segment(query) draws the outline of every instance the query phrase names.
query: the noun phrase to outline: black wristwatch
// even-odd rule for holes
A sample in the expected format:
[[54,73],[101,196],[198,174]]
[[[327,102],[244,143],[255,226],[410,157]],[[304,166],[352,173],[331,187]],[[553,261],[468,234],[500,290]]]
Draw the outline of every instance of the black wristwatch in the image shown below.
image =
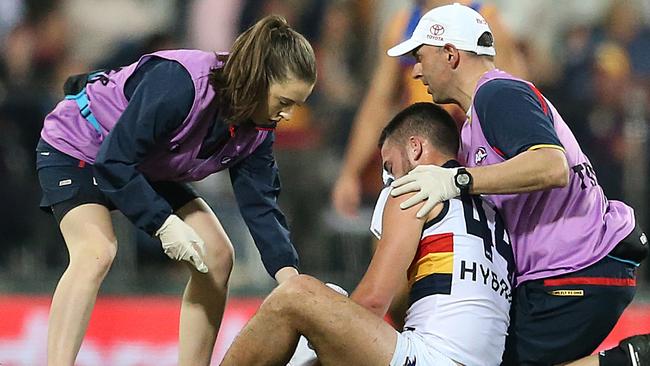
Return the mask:
[[458,168],[457,172],[454,178],[455,185],[460,189],[461,195],[465,195],[469,194],[471,188],[473,183],[473,177],[466,169],[461,167],[462,168]]

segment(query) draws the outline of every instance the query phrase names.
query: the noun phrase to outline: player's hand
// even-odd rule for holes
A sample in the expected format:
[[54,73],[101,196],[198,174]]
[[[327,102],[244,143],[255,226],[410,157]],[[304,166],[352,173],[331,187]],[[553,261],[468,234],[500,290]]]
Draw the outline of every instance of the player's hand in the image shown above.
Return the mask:
[[359,177],[353,174],[349,174],[343,173],[337,180],[331,195],[332,204],[338,214],[350,218],[357,217],[361,199],[361,182]]
[[391,185],[393,188],[390,194],[394,197],[411,192],[418,192],[400,205],[401,209],[406,209],[426,200],[426,202],[423,206],[417,213],[417,218],[424,217],[439,203],[460,195],[460,189],[455,185],[454,178],[458,168],[446,168],[430,165],[420,165],[413,169],[406,175],[394,181]]
[[208,269],[203,260],[205,253],[204,242],[192,228],[177,216],[172,213],[166,220],[160,228],[156,231],[155,235],[160,239],[164,253],[172,259],[179,261],[186,261],[192,264],[200,273],[207,273]]

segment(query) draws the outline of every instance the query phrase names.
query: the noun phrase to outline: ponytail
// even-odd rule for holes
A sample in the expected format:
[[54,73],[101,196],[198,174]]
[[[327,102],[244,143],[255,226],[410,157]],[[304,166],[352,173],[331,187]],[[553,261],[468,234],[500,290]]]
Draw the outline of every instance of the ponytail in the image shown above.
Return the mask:
[[211,83],[217,91],[221,106],[221,115],[231,123],[238,124],[249,119],[261,103],[267,103],[266,97],[271,82],[282,82],[291,77],[310,83],[314,83],[316,79],[316,71],[314,51],[309,43],[302,35],[291,28],[283,17],[272,15],[262,19],[243,33],[235,40],[230,55],[219,56],[226,63],[223,68],[214,70],[211,74]]

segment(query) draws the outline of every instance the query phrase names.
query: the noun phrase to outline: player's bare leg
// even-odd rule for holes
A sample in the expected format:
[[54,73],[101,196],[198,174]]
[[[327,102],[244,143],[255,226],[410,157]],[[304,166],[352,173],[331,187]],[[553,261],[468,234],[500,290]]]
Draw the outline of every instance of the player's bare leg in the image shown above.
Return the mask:
[[191,276],[185,289],[183,296],[181,311],[179,337],[179,365],[209,365],[217,335],[223,315],[227,294],[229,277],[233,266],[234,251],[231,244],[223,228],[217,218],[209,207],[202,199],[198,198],[185,205],[177,213],[185,222],[191,226],[204,241],[206,250],[204,261],[208,268],[208,273],[202,274],[189,265]]
[[322,365],[357,365],[361,366],[388,365],[394,352],[397,339],[397,332],[381,319],[356,303],[328,288],[321,282],[309,276],[301,275],[291,279],[274,290],[265,301],[256,314],[240,333],[227,353],[221,365],[225,366],[238,365],[286,365],[292,354],[301,334],[305,336],[315,348]]
[[117,244],[109,211],[103,206],[96,204],[84,204],[69,211],[61,221],[60,226],[69,254],[69,264],[58,283],[51,303],[48,327],[47,357],[49,366],[72,366],[81,346],[96,299],[99,288],[109,270],[117,252]]

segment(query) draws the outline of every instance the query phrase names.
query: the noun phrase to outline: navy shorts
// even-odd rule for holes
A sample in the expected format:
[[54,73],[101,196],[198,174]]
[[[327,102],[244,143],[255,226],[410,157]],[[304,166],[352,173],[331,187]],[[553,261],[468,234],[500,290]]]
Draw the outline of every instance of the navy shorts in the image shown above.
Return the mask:
[[[37,147],[37,160],[36,164],[38,176],[42,192],[40,206],[45,212],[53,213],[58,223],[72,209],[83,204],[93,203],[102,205],[111,210],[117,209],[98,187],[94,175],[93,166],[59,151],[41,139]],[[177,210],[194,199],[199,197],[198,193],[187,183],[170,182],[150,182],[153,189],[170,204],[173,210]]]
[[618,244],[612,252],[619,255],[615,260],[611,255],[584,269],[569,274],[543,279],[528,281],[518,286],[513,293],[513,301],[510,314],[511,321],[502,365],[552,365],[578,359],[591,354],[602,342],[611,331],[626,307],[632,300],[636,290],[636,267],[631,261],[640,262],[647,256],[647,246],[640,239],[643,234],[638,225],[631,234]]

